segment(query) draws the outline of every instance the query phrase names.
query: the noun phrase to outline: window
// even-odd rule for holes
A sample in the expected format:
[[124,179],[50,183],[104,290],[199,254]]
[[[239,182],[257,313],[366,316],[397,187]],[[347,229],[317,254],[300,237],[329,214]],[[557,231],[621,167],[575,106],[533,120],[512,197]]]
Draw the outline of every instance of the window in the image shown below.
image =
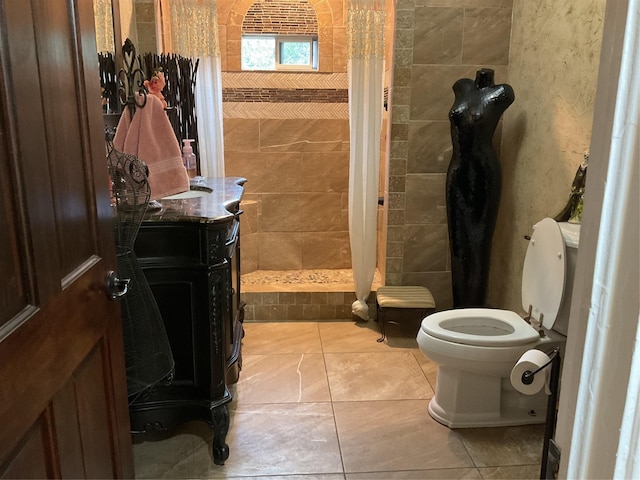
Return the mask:
[[309,36],[274,35],[242,35],[242,70],[318,70],[318,44],[317,37]]

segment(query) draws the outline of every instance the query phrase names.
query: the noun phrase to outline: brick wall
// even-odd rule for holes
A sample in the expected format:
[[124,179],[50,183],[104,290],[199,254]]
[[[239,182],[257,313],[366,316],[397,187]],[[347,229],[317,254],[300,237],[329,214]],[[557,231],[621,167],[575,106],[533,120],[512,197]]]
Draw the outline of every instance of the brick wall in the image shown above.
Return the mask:
[[316,12],[307,0],[263,0],[255,3],[250,7],[243,20],[242,29],[243,34],[253,33],[299,35],[318,35],[318,24]]

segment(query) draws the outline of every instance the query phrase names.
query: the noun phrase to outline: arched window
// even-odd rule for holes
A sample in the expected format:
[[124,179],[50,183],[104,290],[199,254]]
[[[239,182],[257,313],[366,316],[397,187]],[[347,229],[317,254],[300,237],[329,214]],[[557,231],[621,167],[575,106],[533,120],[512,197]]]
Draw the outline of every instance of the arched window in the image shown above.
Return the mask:
[[259,0],[250,7],[244,18],[242,27],[241,64],[242,70],[292,70],[301,71],[318,69],[318,22],[316,13],[312,5],[306,0]]

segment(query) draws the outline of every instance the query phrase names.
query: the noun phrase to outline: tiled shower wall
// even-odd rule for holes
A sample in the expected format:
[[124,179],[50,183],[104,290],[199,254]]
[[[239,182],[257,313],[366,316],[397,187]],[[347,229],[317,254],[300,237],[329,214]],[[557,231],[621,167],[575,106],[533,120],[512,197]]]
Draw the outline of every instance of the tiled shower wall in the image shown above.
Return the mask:
[[238,2],[219,0],[218,5],[223,73],[223,107],[226,175],[247,177],[243,206],[248,218],[243,227],[242,264],[244,273],[257,269],[275,270],[351,268],[348,223],[349,131],[347,62],[346,55],[346,0],[309,0],[317,15],[319,46],[319,72],[240,72],[240,40],[247,14],[252,8],[252,1]]
[[[226,175],[247,177],[244,197],[256,214],[255,235],[248,246],[246,241],[242,247],[244,264],[253,263],[258,269],[273,270],[336,268],[350,268],[347,201],[349,156],[348,145],[349,133],[347,120],[343,118],[289,118],[297,113],[290,104],[254,104],[241,103],[231,105],[248,116],[254,110],[258,118],[224,118]],[[279,107],[284,118],[273,118],[278,112],[268,107]],[[298,113],[313,113],[313,107],[309,106],[307,110]],[[225,115],[232,109],[225,103]]]
[[[512,7],[512,0],[398,0],[394,52],[394,73],[392,93],[392,121],[390,146],[387,256],[385,281],[389,285],[424,285],[433,292],[438,309],[451,307],[452,301],[445,196],[446,173],[451,154],[451,140],[448,113],[453,101],[452,84],[461,77],[474,78],[478,68],[494,68],[496,83],[507,83]],[[499,145],[499,130],[495,139]]]

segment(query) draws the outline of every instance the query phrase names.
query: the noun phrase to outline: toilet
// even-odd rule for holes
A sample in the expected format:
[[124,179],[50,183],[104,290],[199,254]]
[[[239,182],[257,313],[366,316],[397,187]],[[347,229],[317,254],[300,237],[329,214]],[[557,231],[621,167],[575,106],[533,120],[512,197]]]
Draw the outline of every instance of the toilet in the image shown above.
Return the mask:
[[[528,246],[523,269],[522,290],[523,314],[505,310],[484,308],[468,308],[437,312],[423,319],[417,338],[420,350],[428,358],[438,364],[436,391],[429,404],[429,413],[437,421],[451,428],[505,426],[544,423],[548,396],[543,389],[535,395],[525,395],[517,391],[510,382],[510,372],[525,351],[536,348],[549,354],[556,346],[562,350],[566,341],[571,296],[579,239],[580,225],[554,221],[550,218],[545,218],[536,224]],[[530,324],[522,317],[530,317]]]

